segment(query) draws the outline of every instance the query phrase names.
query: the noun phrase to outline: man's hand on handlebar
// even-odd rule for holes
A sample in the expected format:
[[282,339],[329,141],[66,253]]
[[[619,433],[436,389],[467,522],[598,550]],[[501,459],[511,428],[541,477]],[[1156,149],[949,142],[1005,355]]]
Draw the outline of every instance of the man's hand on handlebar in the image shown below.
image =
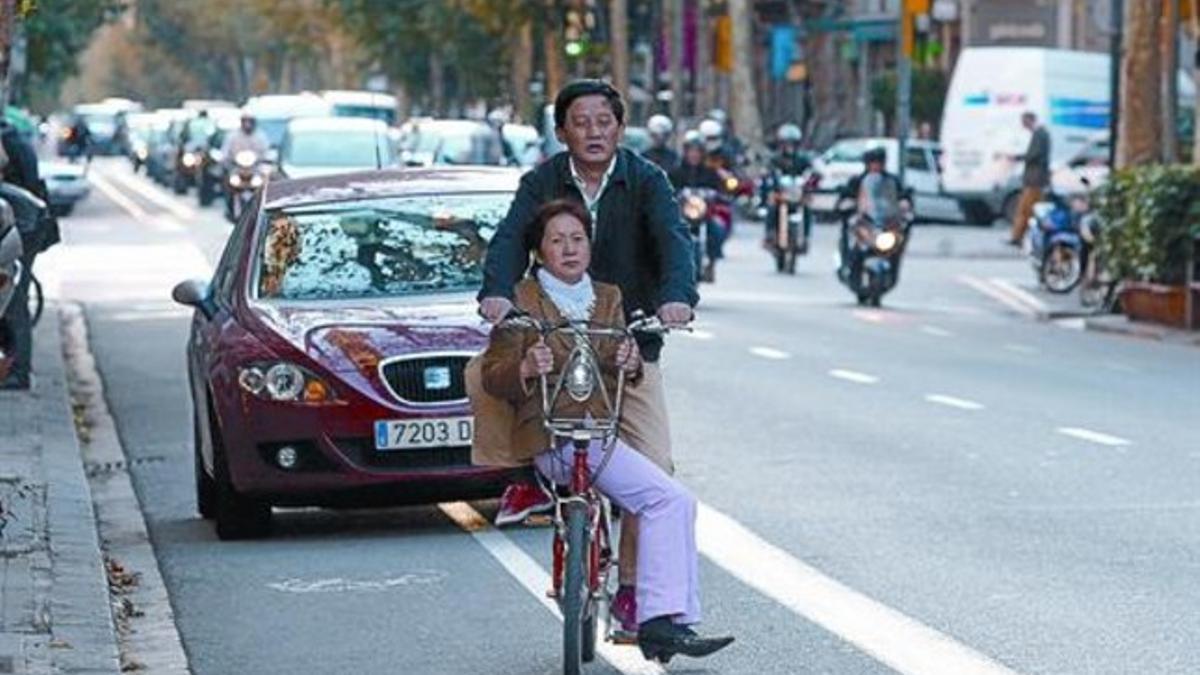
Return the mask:
[[505,318],[514,306],[511,300],[498,296],[493,297],[486,297],[481,301],[479,312],[488,322],[494,324],[498,323]]
[[628,374],[635,373],[641,364],[640,352],[635,341],[630,338],[621,342],[616,354],[616,362],[618,367],[622,369]]
[[520,364],[520,374],[523,379],[529,379],[550,373],[553,367],[554,360],[552,352],[542,339],[540,339],[528,349]]
[[687,303],[677,302],[668,302],[659,307],[658,312],[658,316],[665,326],[672,328],[676,328],[683,327],[693,319],[694,315],[692,308]]

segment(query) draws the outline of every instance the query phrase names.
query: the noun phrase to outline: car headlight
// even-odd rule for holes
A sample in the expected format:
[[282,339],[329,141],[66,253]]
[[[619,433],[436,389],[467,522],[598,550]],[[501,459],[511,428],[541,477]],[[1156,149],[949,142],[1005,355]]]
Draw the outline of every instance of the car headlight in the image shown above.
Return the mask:
[[256,173],[250,180],[250,186],[253,188],[257,188],[262,186],[264,181],[262,176]]
[[241,176],[235,173],[230,175],[229,180],[231,187],[236,188],[240,188],[243,182]]
[[885,231],[877,234],[874,243],[876,249],[885,254],[895,248],[898,242],[898,238],[896,234],[890,231]]
[[263,400],[282,402],[294,402],[314,404],[333,402],[332,389],[322,379],[303,368],[287,362],[273,362],[249,365],[241,368],[238,375],[238,384],[245,391]]
[[694,221],[702,219],[705,215],[707,211],[707,204],[705,200],[695,195],[686,198],[682,208],[683,216],[689,220]]

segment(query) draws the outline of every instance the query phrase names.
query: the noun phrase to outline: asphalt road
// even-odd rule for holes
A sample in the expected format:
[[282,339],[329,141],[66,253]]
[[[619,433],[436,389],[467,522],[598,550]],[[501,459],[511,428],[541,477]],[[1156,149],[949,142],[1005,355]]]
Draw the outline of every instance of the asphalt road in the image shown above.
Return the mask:
[[[736,633],[737,644],[705,662],[673,662],[671,673],[1200,673],[1200,588],[1199,451],[1194,424],[1200,356],[1194,349],[1091,333],[1027,318],[1029,299],[1011,291],[1031,278],[1027,264],[998,245],[1001,231],[961,227],[919,227],[901,284],[880,310],[859,310],[832,276],[833,228],[818,228],[816,247],[795,277],[776,276],[748,224],[741,226],[713,287],[704,287],[697,332],[670,338],[666,369],[679,476],[704,503],[699,523],[707,630]],[[168,194],[114,159],[93,165],[93,196],[63,223],[65,243],[38,262],[50,292],[85,305],[95,355],[126,452],[136,462],[132,472],[193,671],[199,675],[235,673],[554,673],[558,667],[558,620],[543,604],[539,583],[549,558],[549,533],[543,529],[465,532],[462,506],[356,511],[291,510],[277,514],[278,534],[265,542],[221,543],[194,511],[190,413],[183,358],[189,315],[168,300],[174,282],[207,273],[229,231],[217,211]],[[647,672],[632,649],[619,648],[590,672]],[[490,518],[494,503],[472,505]]]

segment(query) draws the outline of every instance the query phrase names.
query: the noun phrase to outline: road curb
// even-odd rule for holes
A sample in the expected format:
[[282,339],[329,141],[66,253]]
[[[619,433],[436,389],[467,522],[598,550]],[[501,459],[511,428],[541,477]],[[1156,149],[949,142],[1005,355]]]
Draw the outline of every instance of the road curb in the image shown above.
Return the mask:
[[103,551],[122,669],[165,674],[189,674],[188,661],[174,619],[172,608],[127,466],[126,457],[104,395],[104,388],[89,347],[85,312],[79,304],[66,304],[60,308],[62,343],[68,389],[85,426],[86,441],[80,444],[95,510],[100,546]]
[[1110,315],[1099,317],[1093,317],[1085,319],[1084,324],[1085,328],[1090,331],[1164,342],[1189,346],[1200,347],[1200,334],[1195,333],[1169,327],[1132,321],[1122,315]]

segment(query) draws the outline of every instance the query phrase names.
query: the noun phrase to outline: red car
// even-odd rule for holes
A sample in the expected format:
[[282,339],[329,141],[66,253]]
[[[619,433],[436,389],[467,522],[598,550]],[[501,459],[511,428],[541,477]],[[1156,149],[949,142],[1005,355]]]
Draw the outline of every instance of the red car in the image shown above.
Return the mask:
[[214,520],[221,539],[261,537],[270,531],[272,505],[365,506],[495,496],[510,479],[510,472],[470,465],[472,418],[462,374],[467,359],[485,347],[488,329],[476,313],[475,293],[480,285],[486,245],[507,210],[519,177],[513,169],[439,168],[376,171],[271,183],[261,191],[236,225],[210,283],[186,280],[173,290],[174,300],[195,308],[187,356],[193,403],[196,487],[199,513]]

